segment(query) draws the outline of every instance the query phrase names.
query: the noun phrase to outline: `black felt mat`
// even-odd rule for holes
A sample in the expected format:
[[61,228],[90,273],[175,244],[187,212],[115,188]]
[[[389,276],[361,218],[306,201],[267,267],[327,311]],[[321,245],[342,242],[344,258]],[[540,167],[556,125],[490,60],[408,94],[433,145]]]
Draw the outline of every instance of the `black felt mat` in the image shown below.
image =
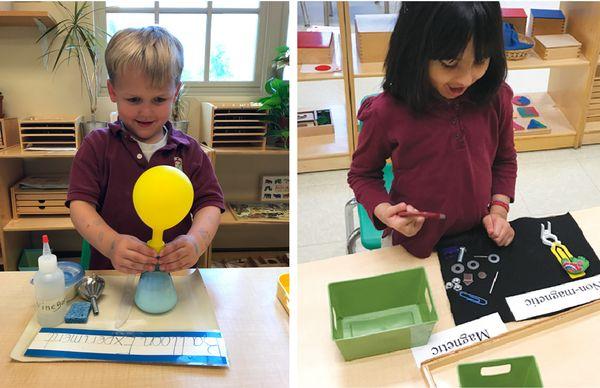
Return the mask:
[[[451,282],[454,277],[460,278],[463,291],[476,295],[487,300],[488,304],[484,306],[467,301],[452,289],[446,289],[456,326],[495,312],[499,313],[504,322],[510,322],[515,320],[506,302],[505,297],[558,285],[579,279],[571,279],[551,252],[549,246],[543,244],[540,235],[541,224],[551,221],[551,231],[569,250],[574,257],[583,256],[589,260],[590,264],[585,277],[593,276],[600,273],[600,262],[573,218],[569,214],[545,218],[520,218],[510,223],[515,231],[515,238],[509,247],[499,248],[488,236],[482,226],[460,235],[445,238],[438,244],[437,249],[444,283]],[[474,282],[467,287],[463,282],[463,274],[457,275],[451,271],[451,266],[457,262],[457,255],[444,255],[445,248],[465,246],[466,250],[462,263],[465,267],[465,273],[472,273]],[[496,264],[490,263],[487,258],[473,258],[474,255],[488,255],[492,253],[499,254],[500,262]],[[476,260],[480,265],[477,270],[468,270],[466,263],[471,260]],[[491,295],[488,293],[497,270],[499,273]],[[481,270],[487,274],[486,279],[479,279],[477,275]]]

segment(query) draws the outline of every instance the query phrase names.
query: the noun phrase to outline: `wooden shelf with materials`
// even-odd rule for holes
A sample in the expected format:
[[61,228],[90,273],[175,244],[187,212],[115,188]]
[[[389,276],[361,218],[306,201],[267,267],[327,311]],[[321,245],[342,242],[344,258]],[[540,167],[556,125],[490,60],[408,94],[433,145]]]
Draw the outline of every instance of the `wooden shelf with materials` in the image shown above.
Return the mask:
[[[600,71],[596,71],[594,79],[594,71],[600,60],[600,41],[594,37],[600,34],[600,24],[596,23],[600,15],[600,3],[583,3],[561,2],[560,7],[569,21],[566,32],[582,43],[582,51],[578,58],[545,60],[541,59],[537,53],[532,50],[526,59],[515,61],[508,61],[508,70],[515,70],[549,69],[548,91],[542,103],[550,124],[551,133],[542,135],[516,136],[515,143],[518,151],[527,151],[566,148],[576,148],[584,144],[600,143],[600,131],[594,121],[600,119]],[[352,32],[351,37],[352,70],[350,75],[351,81],[350,86],[353,99],[348,107],[354,116],[356,111],[356,102],[362,97],[355,93],[361,78],[384,77],[383,62],[361,63],[359,59],[356,34]],[[582,105],[589,87],[592,87],[589,104]],[[347,24],[350,20],[341,20],[341,24]],[[354,128],[355,142],[357,137],[356,128]]]
[[8,11],[0,11],[0,27],[33,27],[37,26],[35,20],[39,20],[46,28],[50,28],[56,25],[55,19],[46,11],[14,11],[10,10]]
[[[350,152],[348,142],[345,107],[342,105],[336,105],[323,108],[328,109],[331,113],[332,122],[335,132],[333,142],[323,136],[314,136],[298,137],[298,171],[302,172],[321,171],[344,168],[350,164]],[[299,107],[298,111],[302,110]]]
[[[343,80],[343,74],[342,70],[331,72],[323,72],[309,73],[301,71],[301,64],[299,63],[297,67],[297,76],[298,82],[314,81],[325,80]],[[340,35],[339,31],[328,29],[333,32],[334,48],[334,57],[333,61],[332,66],[341,66],[342,56],[341,58],[340,39]]]

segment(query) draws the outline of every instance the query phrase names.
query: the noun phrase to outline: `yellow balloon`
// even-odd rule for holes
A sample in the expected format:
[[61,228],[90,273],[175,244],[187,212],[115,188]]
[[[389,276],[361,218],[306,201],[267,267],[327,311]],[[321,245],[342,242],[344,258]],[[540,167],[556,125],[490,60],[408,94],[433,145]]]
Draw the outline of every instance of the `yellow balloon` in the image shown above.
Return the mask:
[[153,229],[153,236],[148,245],[158,251],[163,247],[162,236],[163,231],[176,225],[189,214],[193,201],[194,192],[193,187],[188,177],[180,170],[171,166],[156,166],[145,171],[138,179],[134,186],[133,193],[133,199],[135,210],[144,223]]

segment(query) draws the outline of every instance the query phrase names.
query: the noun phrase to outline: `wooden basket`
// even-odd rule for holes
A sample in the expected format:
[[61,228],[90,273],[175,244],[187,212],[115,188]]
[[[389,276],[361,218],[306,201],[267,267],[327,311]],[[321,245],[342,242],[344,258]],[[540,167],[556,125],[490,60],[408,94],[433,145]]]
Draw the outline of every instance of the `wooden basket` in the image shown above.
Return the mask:
[[534,45],[531,48],[519,50],[505,50],[506,58],[508,60],[521,60],[525,59],[534,48],[535,46],[535,41],[531,38],[519,33],[518,35],[520,43],[521,42]]

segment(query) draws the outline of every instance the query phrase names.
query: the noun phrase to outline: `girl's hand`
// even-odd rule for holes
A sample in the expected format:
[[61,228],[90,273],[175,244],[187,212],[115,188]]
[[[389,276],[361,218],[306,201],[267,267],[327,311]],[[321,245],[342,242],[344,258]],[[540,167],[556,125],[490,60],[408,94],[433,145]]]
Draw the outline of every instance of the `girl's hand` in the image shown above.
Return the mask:
[[483,218],[482,222],[486,230],[489,237],[499,246],[508,246],[513,241],[515,234],[513,229],[507,220],[507,213],[504,211],[496,212],[492,210],[490,213]]
[[155,266],[158,262],[156,258],[157,254],[153,249],[149,247],[143,242],[134,236],[119,234],[112,243],[110,247],[109,256],[113,266],[117,270],[124,273],[133,274],[137,274],[146,271],[154,271]]
[[392,205],[388,203],[380,203],[375,209],[374,214],[382,223],[408,237],[411,237],[417,234],[421,229],[425,220],[425,217],[401,217],[396,214],[405,211],[413,213],[419,211],[412,206],[403,202],[396,205]]
[[160,270],[164,272],[171,272],[183,269],[187,269],[195,265],[202,254],[206,250],[205,246],[197,241],[192,235],[186,234],[178,237],[169,243],[161,250],[159,260]]

